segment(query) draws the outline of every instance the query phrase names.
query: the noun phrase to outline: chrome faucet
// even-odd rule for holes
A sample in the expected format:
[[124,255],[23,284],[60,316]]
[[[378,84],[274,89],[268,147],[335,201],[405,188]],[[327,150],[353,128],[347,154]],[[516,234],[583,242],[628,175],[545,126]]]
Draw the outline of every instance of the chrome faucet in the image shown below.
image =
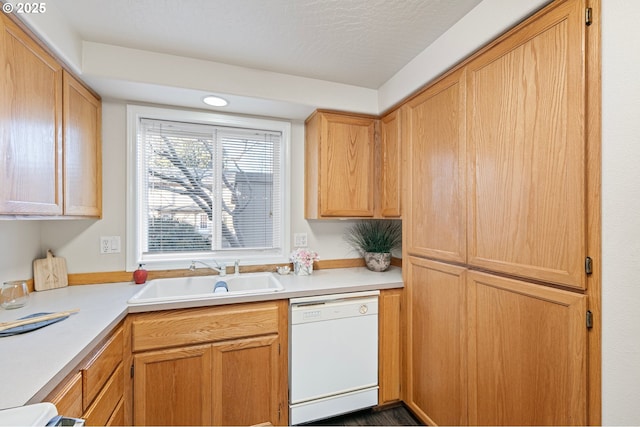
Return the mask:
[[240,269],[239,265],[240,261],[239,260],[235,260],[234,265],[234,275],[239,275],[240,273]]
[[196,263],[202,264],[208,268],[213,270],[219,273],[220,276],[226,276],[226,265],[225,263],[221,263],[221,264],[214,260],[216,267],[210,265],[202,261],[194,260],[193,259],[189,268],[190,271],[195,271],[196,269]]

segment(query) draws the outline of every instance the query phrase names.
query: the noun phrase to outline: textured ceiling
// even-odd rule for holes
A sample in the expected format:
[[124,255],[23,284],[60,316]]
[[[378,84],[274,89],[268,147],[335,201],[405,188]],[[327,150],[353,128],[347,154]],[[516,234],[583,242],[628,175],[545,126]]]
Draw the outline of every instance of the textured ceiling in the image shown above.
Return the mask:
[[214,61],[229,64],[377,89],[476,5],[481,0],[171,0],[56,0],[55,5],[65,17],[71,27],[83,40]]

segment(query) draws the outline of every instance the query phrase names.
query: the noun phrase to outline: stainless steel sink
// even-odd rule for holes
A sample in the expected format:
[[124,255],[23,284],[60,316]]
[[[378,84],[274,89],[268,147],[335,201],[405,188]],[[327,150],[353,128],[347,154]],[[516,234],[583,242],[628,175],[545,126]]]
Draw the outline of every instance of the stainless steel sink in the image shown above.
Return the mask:
[[[262,272],[260,273],[248,273],[221,277],[217,275],[205,276],[155,279],[150,281],[127,302],[131,305],[166,302],[176,302],[228,297],[242,295],[250,295],[277,292],[285,289],[273,273]],[[227,292],[214,292],[215,285],[221,281],[226,283]]]

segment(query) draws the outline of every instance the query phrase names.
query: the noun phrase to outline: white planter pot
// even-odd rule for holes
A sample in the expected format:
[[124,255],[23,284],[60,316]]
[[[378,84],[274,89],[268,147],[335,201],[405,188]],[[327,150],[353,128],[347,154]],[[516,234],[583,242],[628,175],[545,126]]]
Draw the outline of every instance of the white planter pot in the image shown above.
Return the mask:
[[387,270],[390,265],[391,261],[391,253],[381,253],[365,252],[364,257],[367,268],[373,271],[377,272],[381,272]]

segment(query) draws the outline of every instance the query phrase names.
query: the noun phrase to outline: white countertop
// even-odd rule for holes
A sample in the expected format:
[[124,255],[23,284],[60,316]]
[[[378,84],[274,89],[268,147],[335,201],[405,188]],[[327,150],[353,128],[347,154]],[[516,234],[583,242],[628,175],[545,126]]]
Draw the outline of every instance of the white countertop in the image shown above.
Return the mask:
[[401,268],[393,267],[381,274],[362,268],[350,268],[317,270],[310,276],[278,276],[285,290],[276,293],[208,299],[201,301],[162,303],[146,305],[128,306],[126,301],[142,288],[132,282],[76,286],[31,293],[26,307],[12,310],[0,310],[0,322],[11,321],[37,312],[57,312],[80,308],[79,312],[62,321],[28,333],[0,338],[0,409],[9,408],[42,401],[88,354],[128,313],[270,300],[295,298],[299,297],[402,287]]

